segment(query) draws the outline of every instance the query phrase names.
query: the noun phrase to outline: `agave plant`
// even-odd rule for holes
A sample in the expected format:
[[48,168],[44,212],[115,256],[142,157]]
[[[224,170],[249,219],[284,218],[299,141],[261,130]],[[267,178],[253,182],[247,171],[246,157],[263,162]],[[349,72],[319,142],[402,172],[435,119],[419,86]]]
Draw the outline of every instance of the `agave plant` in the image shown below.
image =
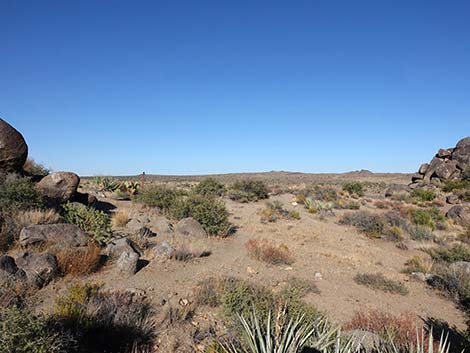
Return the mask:
[[120,187],[120,183],[113,179],[114,178],[108,177],[99,176],[94,178],[94,182],[99,186],[101,187],[102,191],[115,191]]
[[127,181],[123,183],[123,185],[127,192],[129,192],[129,194],[133,195],[137,194],[137,193],[140,188],[140,183],[136,181]]
[[304,204],[307,209],[310,213],[318,213],[322,215],[332,215],[333,213],[333,203],[329,202],[319,201],[321,200],[315,200],[310,197],[307,197],[304,202]]

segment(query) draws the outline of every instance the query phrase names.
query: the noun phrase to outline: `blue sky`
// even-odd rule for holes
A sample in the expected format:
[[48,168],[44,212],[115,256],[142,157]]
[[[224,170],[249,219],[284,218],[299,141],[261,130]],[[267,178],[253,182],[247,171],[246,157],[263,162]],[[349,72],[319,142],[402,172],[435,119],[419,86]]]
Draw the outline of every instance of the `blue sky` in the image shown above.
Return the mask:
[[451,147],[470,131],[470,1],[376,1],[325,0],[293,1],[220,0],[116,1],[27,1],[0,0],[0,115],[23,133],[29,145],[31,156],[56,170],[73,170],[83,175],[156,173],[161,174],[189,174],[281,170],[312,172],[338,172],[361,169],[414,172],[421,162],[428,161],[439,147]]

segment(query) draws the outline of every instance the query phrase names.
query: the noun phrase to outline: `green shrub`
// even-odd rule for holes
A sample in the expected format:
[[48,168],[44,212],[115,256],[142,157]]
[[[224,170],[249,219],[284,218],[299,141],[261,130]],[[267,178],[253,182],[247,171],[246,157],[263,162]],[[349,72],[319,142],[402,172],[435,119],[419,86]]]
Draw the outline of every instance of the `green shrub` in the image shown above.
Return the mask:
[[362,285],[369,287],[376,290],[380,290],[384,292],[387,292],[395,294],[408,295],[408,289],[402,284],[398,282],[386,278],[383,274],[379,273],[373,274],[364,273],[362,274],[357,274],[354,278],[355,282]]
[[233,200],[241,202],[246,202],[255,201],[268,198],[268,189],[266,185],[262,181],[246,180],[235,182],[231,187],[229,191],[228,196]]
[[52,321],[42,316],[37,316],[26,310],[21,310],[14,307],[0,311],[0,352],[11,353],[65,353],[74,352],[76,348],[73,337],[65,332],[57,329],[54,325]]
[[466,312],[470,309],[470,275],[464,271],[460,271],[455,269],[452,269],[447,265],[435,266],[434,265],[435,271],[434,275],[428,283],[435,288],[443,291],[454,300],[461,305]]
[[362,196],[364,195],[364,186],[362,183],[358,182],[348,182],[344,184],[343,183],[342,189],[351,195]]
[[428,252],[433,259],[434,260],[440,262],[444,262],[451,263],[461,261],[470,261],[470,250],[468,246],[459,244],[449,248],[443,247],[429,249]]
[[207,233],[213,235],[226,236],[230,234],[231,226],[228,220],[228,212],[223,201],[215,198],[194,194],[184,198],[178,198],[173,204],[170,212],[172,217],[178,220],[188,217],[192,217],[199,222]]
[[149,207],[154,207],[158,209],[163,212],[168,212],[177,199],[181,195],[175,190],[167,187],[163,185],[158,185],[154,186],[147,186],[137,195],[134,197],[134,201],[142,203]]
[[385,230],[386,225],[386,221],[382,216],[371,213],[367,211],[352,212],[354,213],[345,214],[340,220],[340,224],[351,225],[355,227],[360,231],[372,237],[380,238]]
[[222,196],[225,192],[225,186],[214,179],[212,178],[205,178],[195,187],[194,192],[201,195],[206,196]]
[[129,292],[104,292],[98,286],[86,283],[73,285],[65,295],[56,298],[54,315],[60,323],[77,337],[81,352],[111,352],[120,353],[149,352],[153,345],[155,334],[155,327],[152,319],[153,310],[150,304],[145,298]]
[[103,212],[90,207],[75,203],[67,203],[62,206],[63,210],[63,216],[66,222],[76,225],[86,232],[92,237],[94,241],[101,245],[106,244],[110,239],[112,235],[111,224],[110,217]]
[[411,220],[414,224],[422,226],[428,226],[431,230],[435,230],[438,226],[441,222],[441,224],[445,222],[445,217],[443,213],[437,208],[434,207],[429,209],[415,209],[411,210]]
[[10,174],[2,178],[0,176],[0,214],[4,215],[8,213],[19,211],[44,208],[45,204],[43,199],[37,190],[34,183],[28,178],[17,176],[13,174]]
[[423,202],[426,202],[434,200],[436,198],[436,194],[431,190],[419,189],[415,189],[411,192],[411,196],[416,199]]
[[28,158],[23,167],[24,172],[28,175],[33,176],[45,176],[49,174],[51,170],[47,168],[43,165],[34,161],[33,159],[29,158]]
[[446,181],[443,187],[443,191],[446,192],[451,192],[455,190],[462,190],[467,189],[465,190],[470,190],[470,179],[465,179],[467,180],[460,180]]

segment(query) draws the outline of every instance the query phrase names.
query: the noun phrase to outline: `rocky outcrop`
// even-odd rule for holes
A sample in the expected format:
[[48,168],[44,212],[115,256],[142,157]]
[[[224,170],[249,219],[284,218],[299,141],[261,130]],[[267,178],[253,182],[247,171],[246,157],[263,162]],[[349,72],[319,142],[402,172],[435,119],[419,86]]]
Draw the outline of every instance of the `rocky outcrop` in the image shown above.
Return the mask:
[[470,172],[470,137],[466,137],[458,142],[455,148],[440,149],[429,163],[422,164],[417,173],[412,176],[412,183],[409,185],[413,188],[432,184],[435,185],[439,185],[443,182],[450,180],[461,180],[465,174]]
[[48,200],[51,205],[57,205],[63,202],[66,202],[72,199],[76,193],[80,180],[80,178],[75,173],[69,172],[56,172],[50,174],[46,176],[38,182],[37,187],[38,191]]
[[22,168],[26,161],[28,153],[28,147],[22,135],[14,128],[1,118],[0,121],[0,173],[17,172],[22,170]]
[[121,239],[116,239],[110,242],[107,246],[105,250],[105,255],[113,259],[118,259],[121,255],[122,253],[126,252],[130,254],[131,253],[135,253],[139,256],[140,256],[140,252],[138,250],[136,245],[130,239],[126,238],[119,238]]
[[78,226],[70,224],[49,224],[47,225],[35,225],[24,228],[21,230],[19,238],[19,244],[24,247],[41,245],[46,244],[50,245],[57,244],[63,247],[73,247],[86,246],[90,238],[88,234],[80,229]]
[[0,257],[0,287],[5,287],[9,284],[14,282],[26,280],[26,273],[21,269],[17,265],[15,261],[11,256],[4,255]]

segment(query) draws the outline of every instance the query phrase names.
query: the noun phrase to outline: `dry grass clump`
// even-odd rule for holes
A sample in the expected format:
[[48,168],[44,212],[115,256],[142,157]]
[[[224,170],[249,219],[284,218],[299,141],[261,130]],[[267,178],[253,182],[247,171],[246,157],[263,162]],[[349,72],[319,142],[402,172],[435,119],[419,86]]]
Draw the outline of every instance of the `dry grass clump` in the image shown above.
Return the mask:
[[207,250],[198,250],[183,244],[175,248],[175,249],[171,257],[171,259],[173,259],[179,261],[186,262],[191,260],[195,258],[204,257],[210,256],[211,252]]
[[383,339],[387,341],[393,341],[396,346],[399,347],[404,348],[408,346],[410,342],[416,342],[417,338],[417,332],[420,332],[421,328],[418,324],[416,316],[411,313],[404,313],[396,315],[378,310],[371,310],[366,312],[357,312],[349,322],[344,327],[345,330],[362,330],[374,333],[378,335]]
[[434,264],[432,260],[418,256],[415,256],[407,260],[405,264],[405,268],[403,272],[408,273],[419,272],[426,273],[430,273]]
[[88,275],[98,270],[101,264],[100,246],[92,243],[85,248],[66,248],[57,251],[55,255],[57,260],[59,271],[64,275],[68,274],[78,276]]
[[408,294],[408,290],[404,285],[399,282],[386,278],[383,274],[379,273],[374,274],[362,273],[355,275],[354,279],[356,283],[369,287],[373,289],[394,294],[406,295]]
[[123,210],[124,211],[119,211],[113,214],[112,219],[112,223],[113,227],[120,228],[125,227],[126,225],[129,221],[129,216],[127,212]]
[[272,264],[292,264],[294,261],[293,257],[288,247],[284,244],[276,245],[268,240],[264,239],[256,240],[258,239],[249,239],[245,245],[247,251],[249,256],[257,260],[266,262]]
[[49,224],[55,224],[61,222],[61,216],[53,209],[46,209],[44,210],[38,209],[33,210],[19,211],[14,214],[12,218],[18,227],[19,228],[27,227],[32,225]]

